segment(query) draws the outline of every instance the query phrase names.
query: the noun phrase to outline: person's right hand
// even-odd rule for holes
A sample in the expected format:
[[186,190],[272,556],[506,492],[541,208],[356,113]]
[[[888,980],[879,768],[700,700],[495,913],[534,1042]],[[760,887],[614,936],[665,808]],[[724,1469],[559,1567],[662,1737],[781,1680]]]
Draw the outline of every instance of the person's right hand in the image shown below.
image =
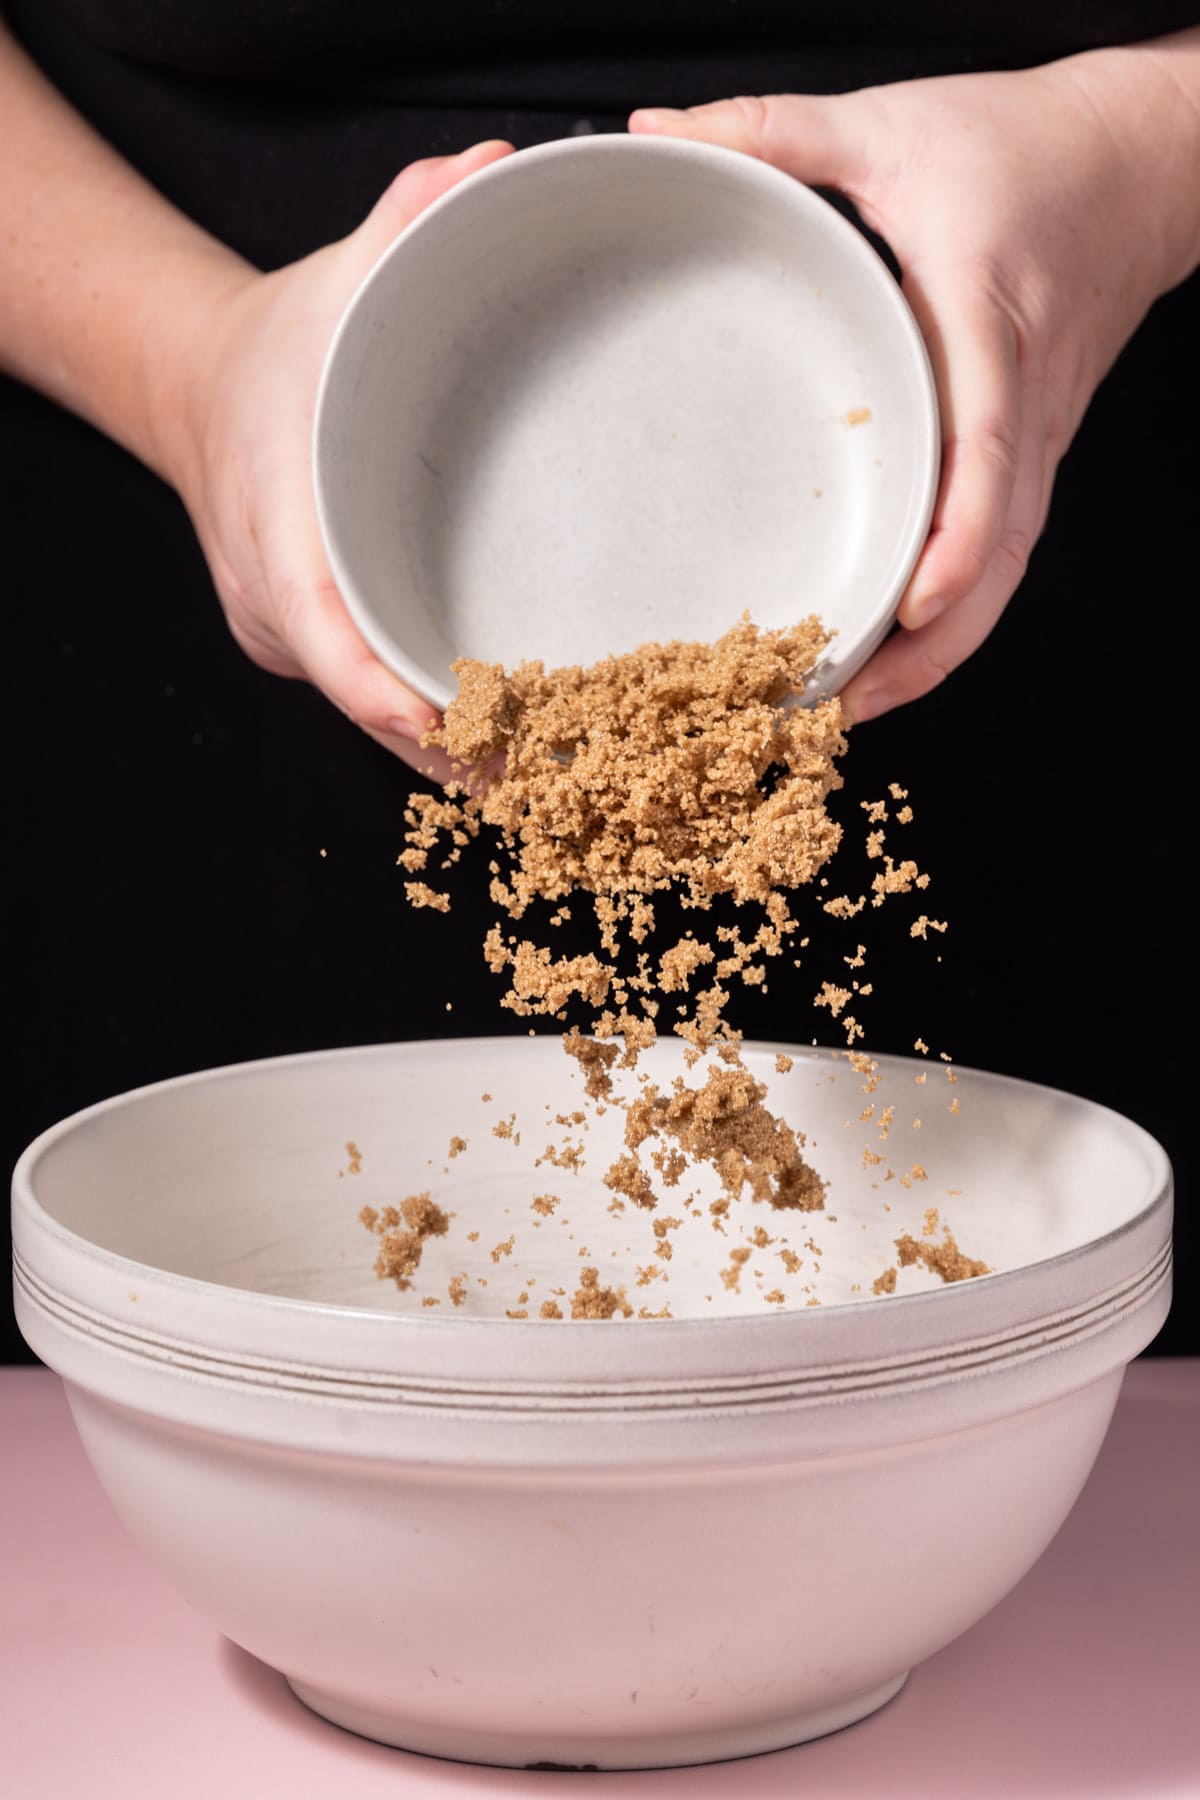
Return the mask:
[[274,674],[309,680],[375,740],[424,770],[437,760],[416,743],[438,714],[379,661],[348,617],[325,557],[313,500],[309,441],[321,365],[337,321],[363,277],[390,243],[422,210],[468,175],[510,153],[510,145],[488,141],[453,157],[416,162],[403,171],[352,235],[274,273],[249,272],[227,283],[195,322],[178,385],[164,400],[161,461],[192,517],[233,636],[255,663]]

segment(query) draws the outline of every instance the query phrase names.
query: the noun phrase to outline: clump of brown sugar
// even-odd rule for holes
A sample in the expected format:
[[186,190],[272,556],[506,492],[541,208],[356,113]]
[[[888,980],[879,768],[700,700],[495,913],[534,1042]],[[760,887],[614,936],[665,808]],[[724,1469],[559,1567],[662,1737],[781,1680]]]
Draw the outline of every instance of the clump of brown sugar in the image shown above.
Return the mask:
[[406,1197],[398,1209],[391,1204],[380,1211],[365,1205],[359,1215],[361,1222],[379,1236],[379,1248],[375,1265],[376,1274],[382,1279],[391,1278],[402,1291],[412,1287],[411,1278],[420,1264],[425,1243],[429,1238],[445,1236],[449,1228],[449,1217],[426,1192]]
[[960,1249],[950,1228],[945,1228],[941,1242],[932,1242],[926,1238],[918,1239],[907,1233],[895,1240],[900,1267],[918,1263],[940,1276],[944,1282],[952,1283],[985,1275],[991,1272],[989,1265],[979,1260],[968,1257]]
[[571,1299],[571,1319],[610,1319],[618,1314],[626,1318],[633,1316],[633,1308],[627,1300],[624,1289],[600,1285],[599,1269],[591,1265],[582,1269],[579,1286]]
[[693,1088],[677,1077],[669,1094],[648,1080],[626,1109],[625,1142],[633,1152],[648,1138],[666,1135],[675,1139],[691,1159],[712,1165],[729,1197],[736,1200],[748,1186],[752,1198],[782,1209],[817,1210],[824,1206],[824,1183],[801,1155],[802,1137],[763,1105],[767,1089],[739,1060],[711,1065],[703,1087]]
[[500,1003],[522,1017],[549,1013],[562,1018],[568,1002],[577,997],[595,1009],[605,1004],[615,971],[592,954],[554,960],[549,949],[513,939],[506,942],[498,926],[488,932],[484,947],[485,960],[494,974],[510,970],[510,986]]
[[413,881],[405,884],[405,891],[409,902],[415,909],[424,907],[444,913],[450,911],[450,899],[446,893],[431,888],[427,883]]
[[740,1281],[744,1265],[752,1255],[751,1247],[738,1247],[731,1251],[729,1265],[720,1271],[721,1280],[726,1289],[736,1292],[740,1292]]
[[[516,919],[535,897],[559,902],[577,890],[604,897],[624,916],[631,896],[646,897],[678,882],[699,900],[723,892],[764,901],[771,891],[809,881],[835,848],[840,831],[825,812],[825,797],[838,782],[833,759],[846,747],[836,700],[806,710],[781,704],[800,691],[830,640],[814,617],[793,628],[762,632],[744,619],[714,645],[672,642],[580,667],[546,671],[540,662],[524,663],[511,673],[466,659],[454,664],[460,688],[440,727],[427,738],[476,780],[502,756],[503,766],[476,799],[461,791],[454,799],[464,819],[498,828],[512,857],[498,897]],[[409,835],[409,851],[427,852],[433,817],[425,807]],[[441,813],[442,823],[461,830],[461,820]]]

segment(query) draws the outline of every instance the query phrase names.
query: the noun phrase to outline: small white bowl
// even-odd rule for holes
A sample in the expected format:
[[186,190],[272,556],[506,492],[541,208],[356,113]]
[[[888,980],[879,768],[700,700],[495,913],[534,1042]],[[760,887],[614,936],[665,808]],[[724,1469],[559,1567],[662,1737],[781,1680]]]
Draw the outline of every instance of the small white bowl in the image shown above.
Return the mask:
[[[19,1163],[14,1184],[16,1302],[26,1339],[61,1376],[95,1469],[125,1523],[199,1612],[278,1671],[315,1711],[366,1736],[437,1755],[512,1765],[666,1766],[774,1749],[850,1724],[893,1696],[911,1668],[980,1618],[1037,1559],[1073,1505],[1102,1441],[1127,1363],[1159,1329],[1169,1304],[1170,1167],[1144,1131],[1092,1103],[1011,1080],[961,1070],[952,1117],[931,1065],[888,1059],[897,1158],[918,1145],[930,1182],[881,1194],[861,1156],[861,1088],[843,1060],[798,1051],[791,1074],[776,1074],[773,1047],[753,1047],[750,1064],[813,1139],[837,1220],[804,1216],[832,1278],[869,1288],[897,1232],[940,1203],[963,1245],[998,1273],[948,1288],[918,1281],[894,1298],[777,1310],[756,1294],[726,1295],[714,1273],[723,1243],[706,1228],[676,1232],[670,1289],[629,1290],[674,1307],[675,1320],[546,1323],[497,1317],[522,1281],[539,1298],[589,1250],[610,1276],[605,1154],[621,1147],[616,1109],[592,1122],[585,1175],[535,1164],[553,1130],[543,1109],[573,1111],[580,1093],[557,1041],[500,1039],[370,1048],[245,1065],[147,1088],[76,1115],[36,1140]],[[376,1282],[358,1210],[426,1187],[456,1213],[451,1238],[431,1240],[413,1292]],[[554,1219],[535,1227],[529,1200],[558,1191],[577,1241]],[[445,1284],[473,1255],[468,1306],[454,1311]],[[524,1128],[520,1145],[491,1133],[513,1111]],[[680,1067],[676,1046],[655,1050],[660,1079]],[[490,1249],[516,1232],[513,1259]],[[774,1232],[779,1216],[745,1206]]]
[[399,236],[361,285],[336,331],[324,369],[313,432],[317,508],[333,572],[351,615],[380,657],[440,707],[454,695],[454,658],[581,664],[655,640],[716,638],[747,610],[761,627],[785,626],[814,611],[838,633],[819,686],[836,693],[885,635],[928,531],[938,472],[937,404],[925,347],[899,287],[862,235],[815,193],[756,159],[706,145],[611,135],[549,143],[489,166],[446,195]]

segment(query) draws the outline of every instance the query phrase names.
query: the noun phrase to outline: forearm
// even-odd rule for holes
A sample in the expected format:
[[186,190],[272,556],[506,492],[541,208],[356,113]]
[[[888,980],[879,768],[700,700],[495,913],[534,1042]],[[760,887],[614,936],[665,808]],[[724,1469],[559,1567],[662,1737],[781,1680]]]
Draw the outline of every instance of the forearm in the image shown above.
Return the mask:
[[174,478],[175,447],[172,424],[184,387],[183,374],[215,305],[254,273],[246,263],[170,205],[101,139],[42,76],[0,22],[0,117],[4,122],[4,153],[0,165],[0,367],[92,422],[169,480]]
[[1047,73],[1070,80],[1092,105],[1100,122],[1122,149],[1130,179],[1138,184],[1145,241],[1130,245],[1130,254],[1145,258],[1158,296],[1185,279],[1200,263],[1200,28],[1193,29],[1139,44],[1087,52],[1049,66]]

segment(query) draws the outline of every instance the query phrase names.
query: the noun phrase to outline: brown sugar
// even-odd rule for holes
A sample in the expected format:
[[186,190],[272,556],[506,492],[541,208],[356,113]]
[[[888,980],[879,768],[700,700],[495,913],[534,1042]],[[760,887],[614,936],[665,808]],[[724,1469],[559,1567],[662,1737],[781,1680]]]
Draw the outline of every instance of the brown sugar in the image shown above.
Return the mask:
[[876,907],[882,905],[887,894],[908,893],[915,887],[921,889],[928,886],[930,878],[921,872],[913,859],[904,859],[897,864],[890,856],[886,856],[884,870],[874,876],[871,884],[873,894],[872,905]]
[[444,913],[450,911],[450,900],[448,894],[433,889],[425,883],[413,881],[405,884],[405,890],[409,903],[415,908],[426,908]]
[[[715,644],[650,645],[586,669],[523,664],[512,673],[464,661],[456,665],[460,691],[428,741],[445,749],[464,776],[438,805],[410,803],[405,867],[418,872],[443,833],[475,835],[483,825],[498,833],[502,859],[493,861],[492,899],[515,921],[537,900],[560,901],[578,889],[590,895],[607,958],[590,953],[555,958],[547,946],[491,929],[484,947],[489,966],[509,981],[502,1003],[519,1015],[550,1014],[561,1019],[572,1002],[590,1010],[597,1039],[624,1038],[626,1067],[654,1037],[658,993],[686,992],[697,970],[714,962],[714,947],[690,933],[658,959],[657,976],[644,955],[634,975],[621,975],[615,961],[622,934],[639,945],[655,927],[653,896],[674,886],[688,905],[706,907],[719,893],[764,907],[768,920],[750,942],[735,938],[718,974],[674,1028],[703,1050],[721,1034],[730,976],[762,986],[761,955],[778,955],[784,935],[794,929],[783,893],[814,880],[842,836],[824,803],[841,781],[835,763],[846,742],[836,701],[805,708],[782,704],[800,691],[829,640],[815,618],[787,630],[761,632],[746,618]],[[592,1098],[600,1097],[612,1062],[588,1062]]]
[[926,938],[930,930],[943,934],[947,931],[947,923],[932,918],[923,913],[910,926],[910,935],[915,938]]
[[682,1227],[684,1221],[681,1217],[659,1216],[654,1219],[652,1227],[655,1239],[655,1255],[669,1262],[673,1256],[673,1247],[669,1233]]
[[547,1145],[543,1153],[536,1161],[535,1168],[547,1163],[564,1170],[576,1172],[583,1166],[584,1157],[582,1144],[568,1142],[557,1147],[552,1144]]
[[687,989],[692,976],[698,968],[712,963],[716,957],[712,947],[688,935],[664,954],[659,960],[658,985],[661,992],[668,993]]
[[618,1315],[627,1318],[633,1316],[633,1309],[627,1299],[623,1288],[601,1287],[598,1267],[585,1267],[581,1272],[579,1285],[571,1300],[571,1319],[607,1320]]
[[526,942],[506,943],[498,927],[491,928],[485,941],[485,959],[494,974],[511,970],[509,989],[500,1003],[520,1016],[548,1014],[560,1015],[570,1000],[577,997],[595,1009],[604,1006],[615,971],[591,954],[554,960],[549,950]]
[[778,1209],[818,1210],[824,1203],[824,1183],[802,1156],[803,1138],[764,1105],[766,1089],[739,1060],[710,1067],[703,1088],[691,1088],[679,1077],[666,1095],[648,1080],[627,1107],[625,1140],[632,1151],[649,1137],[667,1135],[677,1140],[690,1158],[713,1166],[727,1195],[736,1200],[748,1186],[753,1200],[765,1200]]
[[604,1175],[604,1184],[616,1194],[627,1198],[636,1206],[652,1209],[657,1205],[657,1199],[651,1179],[632,1152],[627,1152],[615,1161]]
[[398,1210],[389,1206],[380,1213],[365,1207],[360,1214],[362,1222],[379,1236],[379,1248],[374,1268],[381,1279],[392,1278],[401,1291],[412,1286],[411,1277],[420,1264],[425,1243],[429,1238],[444,1236],[449,1228],[449,1216],[435,1204],[427,1192],[406,1197]]
[[563,1039],[563,1050],[576,1060],[584,1077],[586,1095],[593,1100],[604,1100],[610,1097],[613,1087],[611,1070],[619,1055],[619,1047],[611,1043],[603,1043],[585,1037],[574,1027]]
[[[574,667],[547,672],[539,662],[521,664],[513,673],[463,660],[455,665],[460,691],[429,739],[472,777],[506,759],[479,799],[454,795],[465,818],[498,828],[511,854],[508,911],[518,918],[534,897],[560,901],[576,889],[605,897],[621,915],[631,894],[643,900],[638,928],[644,928],[646,897],[681,880],[697,898],[728,891],[745,900],[811,879],[841,835],[824,811],[824,799],[837,780],[832,758],[846,747],[836,701],[805,710],[780,704],[802,687],[830,640],[815,617],[792,629],[760,632],[746,619],[712,646],[674,642],[603,660],[589,669]],[[431,813],[426,807],[409,833],[409,849],[427,850]],[[772,767],[782,772],[771,786],[763,779]]]
[[905,1267],[915,1263],[920,1263],[948,1284],[988,1274],[992,1271],[986,1263],[966,1256],[959,1248],[952,1232],[946,1227],[941,1243],[917,1239],[910,1234],[904,1234],[895,1241],[900,1265]]
[[735,1292],[740,1292],[740,1281],[744,1265],[753,1253],[749,1247],[739,1247],[731,1250],[729,1266],[720,1271],[721,1280],[726,1289]]
[[[703,1204],[716,1231],[741,1231],[729,1208],[746,1198],[780,1210],[823,1210],[825,1185],[807,1158],[805,1137],[767,1106],[767,1087],[747,1069],[727,1009],[739,985],[764,990],[769,961],[807,947],[792,911],[798,889],[828,886],[824,872],[843,835],[826,802],[843,785],[837,764],[847,742],[837,700],[796,705],[831,639],[815,617],[783,630],[761,631],[745,617],[714,644],[650,644],[585,668],[525,663],[512,670],[463,659],[455,665],[459,693],[425,742],[446,751],[456,774],[441,796],[410,797],[401,862],[411,903],[443,910],[450,902],[421,879],[435,856],[445,868],[482,835],[487,848],[487,891],[502,917],[485,935],[484,960],[505,985],[500,1004],[521,1018],[549,1016],[567,1027],[562,1041],[598,1114],[611,1106],[624,1113],[624,1148],[603,1175],[613,1214],[652,1215],[656,1262],[643,1263],[639,1280],[669,1280],[670,1238],[684,1220],[656,1216],[661,1197],[701,1164],[716,1173],[721,1198]],[[892,783],[888,799],[865,802],[871,905],[926,889],[930,879],[911,858],[893,859],[885,838],[892,819],[911,821],[906,791]],[[639,1055],[667,1028],[684,1040],[687,1071],[708,1060],[694,1084],[681,1076],[661,1088],[639,1066]],[[623,1287],[601,1286],[598,1269],[588,1266],[570,1300],[571,1318],[632,1317]],[[851,987],[824,981],[815,997],[853,1045],[864,1036],[857,1012],[873,986],[854,978]],[[699,923],[658,954],[652,946],[657,907],[669,890]],[[599,948],[556,955],[541,937],[567,920],[595,931]],[[824,892],[812,904],[833,919],[855,919],[869,898]],[[583,1142],[547,1145],[538,1161],[575,1173],[583,1162]],[[720,898],[756,910],[749,923],[708,923],[707,910]],[[735,1291],[751,1249],[733,1249],[721,1279]],[[868,1094],[880,1081],[875,1061],[850,1049]],[[529,1203],[540,1224],[554,1213],[556,1196],[537,1196]],[[520,1144],[514,1113],[492,1126],[495,1136]],[[921,939],[945,926],[922,913],[911,935]],[[842,960],[852,972],[862,969],[867,950],[861,944]],[[514,1256],[514,1235],[491,1251],[493,1264]],[[696,1196],[684,1196],[684,1214],[706,1215]],[[780,1261],[791,1276],[801,1260],[785,1248]],[[591,922],[581,908],[565,905],[578,894],[590,901]],[[775,1070],[788,1074],[793,1058],[779,1052]],[[760,1250],[775,1242],[759,1227],[753,1240]],[[556,1116],[560,1126],[584,1124],[579,1114]],[[899,1185],[926,1178],[915,1164]],[[851,424],[870,417],[867,409],[852,409]],[[552,1301],[537,1316],[562,1317]],[[879,1122],[885,1139],[894,1109]],[[783,1304],[781,1287],[765,1298]]]

